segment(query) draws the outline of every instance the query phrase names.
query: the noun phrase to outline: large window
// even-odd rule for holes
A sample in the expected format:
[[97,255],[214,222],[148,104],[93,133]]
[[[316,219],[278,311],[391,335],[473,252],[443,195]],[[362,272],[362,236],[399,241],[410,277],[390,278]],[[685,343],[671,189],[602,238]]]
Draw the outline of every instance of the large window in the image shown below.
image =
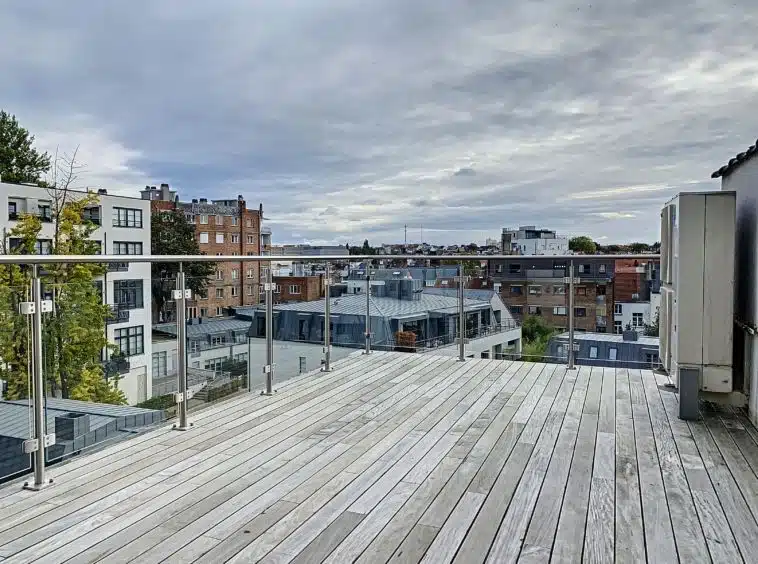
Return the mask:
[[126,356],[140,355],[144,353],[144,330],[143,326],[135,326],[127,328],[117,329],[114,332],[114,341],[120,353]]
[[167,352],[165,351],[153,353],[152,358],[152,374],[154,378],[167,375]]
[[632,326],[635,327],[643,327],[644,325],[643,313],[639,312],[634,312],[632,315]]
[[565,316],[566,314],[566,307],[554,307],[553,310],[553,315],[561,316]]
[[143,228],[143,221],[142,210],[137,209],[114,207],[113,210],[113,226],[119,227]]
[[114,281],[114,302],[123,308],[132,309],[143,308],[143,280],[133,279],[131,280],[118,280]]
[[290,285],[289,288],[289,293],[292,294],[296,295],[301,293],[301,286],[299,285]]
[[143,255],[143,242],[125,242],[113,241],[113,251],[114,255]]

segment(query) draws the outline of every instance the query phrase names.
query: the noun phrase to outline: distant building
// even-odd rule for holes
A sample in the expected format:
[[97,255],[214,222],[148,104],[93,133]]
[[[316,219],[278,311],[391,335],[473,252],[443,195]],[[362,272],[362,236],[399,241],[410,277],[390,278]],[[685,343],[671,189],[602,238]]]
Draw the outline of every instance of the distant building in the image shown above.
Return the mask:
[[[586,332],[576,332],[574,337],[576,350],[575,355],[575,363],[581,365],[602,366],[633,369],[647,369],[659,367],[659,337],[649,337],[639,336],[634,332],[628,335],[620,335]],[[566,360],[569,348],[569,336],[567,332],[551,338],[546,352],[546,356]]]
[[[527,315],[541,316],[550,327],[568,329],[568,285],[565,280],[569,273],[568,260],[546,257],[523,256],[504,259],[489,260],[488,276],[499,289],[500,296],[518,320]],[[578,279],[574,289],[574,314],[575,326],[578,330],[604,332],[610,332],[614,299],[614,288],[613,281],[615,260],[608,255],[576,260],[574,277]]]
[[347,254],[347,248],[343,245],[321,245],[299,244],[288,244],[272,246],[271,253],[274,256],[300,256],[304,257],[313,256],[342,255]]
[[[314,276],[273,276],[272,279],[275,285],[273,295],[275,303],[307,302],[321,299],[324,295],[324,279],[323,275],[316,275]],[[261,301],[265,300],[264,294],[261,294]]]
[[[458,275],[458,267],[409,267],[393,269],[389,268],[371,269],[372,285],[381,285],[386,280],[404,278],[422,281],[424,287],[435,287],[439,281],[453,278]],[[365,264],[352,269],[344,281],[347,286],[347,294],[365,294],[366,283],[365,278]]]
[[544,229],[538,229],[534,226],[522,226],[516,229],[511,229],[505,228],[502,230],[501,247],[503,254],[532,255],[562,255],[569,254],[569,243],[568,238],[558,237],[555,231]]
[[[249,209],[241,195],[237,199],[221,200],[194,199],[190,202],[181,202],[176,192],[171,191],[168,184],[163,184],[158,188],[149,185],[141,193],[142,199],[150,201],[151,208],[155,212],[177,209],[184,212],[187,219],[195,228],[196,238],[201,254],[213,256],[240,256],[261,254],[262,246],[270,243],[270,231],[262,229],[263,211],[261,204],[258,209]],[[188,304],[187,318],[224,317],[230,307],[258,304],[259,286],[261,279],[259,264],[255,262],[227,262],[218,264],[216,274],[209,277],[205,295],[194,297]]]
[[[147,263],[115,263],[110,265],[106,274],[100,282],[104,303],[111,305],[114,311],[113,317],[104,328],[109,343],[114,343],[127,359],[119,365],[120,378],[119,386],[131,404],[147,400],[151,384],[151,377],[149,368],[150,350],[149,329],[152,323],[151,305],[151,265]],[[151,252],[151,216],[149,203],[139,199],[109,194],[102,189],[94,193],[99,201],[87,210],[87,218],[98,226],[90,237],[99,244],[105,254],[136,256],[148,256]],[[35,186],[0,183],[0,206],[8,212],[0,218],[0,225],[7,248],[12,248],[15,243],[9,232],[17,223],[23,214],[36,214],[43,220],[37,250],[38,254],[50,254],[54,236],[53,199],[50,190]],[[68,191],[69,197],[79,199],[87,196],[88,192]]]
[[615,263],[614,290],[614,304],[613,333],[620,334],[629,326],[639,332],[644,330],[645,325],[650,325],[654,323],[660,298],[660,259],[617,259]]

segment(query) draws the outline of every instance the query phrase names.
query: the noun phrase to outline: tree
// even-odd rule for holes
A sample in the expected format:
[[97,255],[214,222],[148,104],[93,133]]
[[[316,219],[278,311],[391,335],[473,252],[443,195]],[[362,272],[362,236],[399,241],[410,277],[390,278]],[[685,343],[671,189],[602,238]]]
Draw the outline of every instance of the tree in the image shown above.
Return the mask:
[[648,252],[649,246],[645,243],[635,242],[630,244],[629,248],[631,253],[635,254],[639,254],[643,253]]
[[569,240],[569,249],[574,252],[580,254],[595,254],[597,250],[597,245],[592,239],[586,236],[577,236]]
[[659,311],[656,311],[654,322],[651,324],[646,324],[644,328],[644,336],[659,337]]
[[[200,250],[195,237],[194,226],[188,222],[183,212],[177,209],[168,211],[153,213],[151,219],[151,251],[153,255],[200,255]],[[179,265],[175,263],[152,263],[152,296],[155,308],[162,317],[164,321],[168,319],[169,311],[168,305],[172,302],[171,294],[175,287],[176,276],[179,271]],[[214,274],[217,264],[209,262],[192,262],[183,264],[186,287],[192,290],[193,295],[202,295],[206,289],[208,277]]]
[[556,331],[548,325],[542,317],[533,315],[526,315],[522,322],[522,360],[529,362],[542,362],[549,343],[550,339]]
[[51,169],[50,156],[33,148],[34,138],[26,129],[20,126],[15,116],[0,109],[0,178],[3,182],[12,183],[30,183],[39,184],[43,175]]

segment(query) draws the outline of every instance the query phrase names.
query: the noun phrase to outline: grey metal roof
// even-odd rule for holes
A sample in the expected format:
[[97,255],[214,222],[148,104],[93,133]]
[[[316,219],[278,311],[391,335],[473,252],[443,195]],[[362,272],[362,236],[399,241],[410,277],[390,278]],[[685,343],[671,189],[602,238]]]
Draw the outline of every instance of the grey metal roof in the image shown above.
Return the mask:
[[726,177],[743,164],[749,160],[758,153],[758,138],[753,146],[752,145],[745,151],[738,154],[734,157],[725,165],[711,174],[711,178]]
[[[458,298],[429,294],[423,292],[416,295],[420,298],[416,300],[402,300],[390,297],[370,297],[371,305],[370,316],[375,317],[401,318],[413,315],[425,314],[429,312],[448,313],[454,313],[458,308]],[[336,298],[331,298],[331,315],[351,315],[364,316],[366,309],[366,294],[349,294]],[[293,311],[305,313],[324,313],[325,299],[315,301],[290,303],[275,306],[276,311]],[[489,303],[481,300],[464,299],[464,305],[467,310],[472,311],[489,307]],[[236,308],[237,313],[250,314],[256,308]]]
[[[464,289],[464,297],[476,300],[485,301],[489,302],[495,293],[494,290],[484,289]],[[442,295],[456,298],[458,290],[455,288],[425,288],[423,293]]]
[[[640,335],[636,341],[625,341],[622,334],[587,332],[580,331],[574,333],[574,339],[584,341],[594,341],[626,343],[632,344],[637,343],[641,345],[658,347],[660,342],[659,338],[657,337],[646,336]],[[569,336],[568,331],[556,336],[557,338],[567,340]]]
[[[406,267],[402,268],[385,268],[377,269],[372,271],[372,278],[376,280],[400,279],[410,277],[417,280],[433,281],[439,278],[449,278],[457,276],[457,267]],[[365,266],[363,270],[351,272],[348,279],[353,280],[357,280],[365,279]],[[394,273],[400,273],[399,275]]]
[[[250,326],[250,321],[243,320],[235,318],[224,318],[226,319],[212,320],[203,319],[202,323],[187,325],[187,337],[193,339],[213,334],[230,332],[235,331],[247,331]],[[176,323],[161,323],[153,326],[153,330],[172,335],[176,335],[177,332]],[[237,308],[236,311],[239,311],[246,308]]]
[[[54,432],[55,426],[55,418],[70,412],[85,413],[89,415],[90,431],[106,425],[116,418],[147,414],[153,414],[154,410],[145,409],[127,406],[119,406],[71,400],[48,398],[46,402],[46,418],[49,432]],[[0,401],[0,435],[24,439],[30,438],[30,419],[32,415],[32,410],[27,400],[13,400],[11,401]]]

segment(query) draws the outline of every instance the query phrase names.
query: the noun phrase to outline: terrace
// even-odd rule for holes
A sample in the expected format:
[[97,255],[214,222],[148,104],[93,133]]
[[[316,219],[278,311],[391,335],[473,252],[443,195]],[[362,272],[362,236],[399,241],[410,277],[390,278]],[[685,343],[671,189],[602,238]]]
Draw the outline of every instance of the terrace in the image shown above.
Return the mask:
[[194,414],[192,430],[181,433],[167,425],[49,470],[57,484],[34,493],[12,484],[0,488],[0,556],[6,562],[406,562],[461,562],[693,561],[749,562],[758,551],[758,432],[738,410],[704,404],[700,421],[678,420],[677,395],[665,387],[668,378],[648,370],[582,366],[572,370],[561,364],[475,359],[462,362],[449,357],[384,352],[356,353],[333,364],[332,371],[305,374],[280,385],[273,397],[245,394]]

